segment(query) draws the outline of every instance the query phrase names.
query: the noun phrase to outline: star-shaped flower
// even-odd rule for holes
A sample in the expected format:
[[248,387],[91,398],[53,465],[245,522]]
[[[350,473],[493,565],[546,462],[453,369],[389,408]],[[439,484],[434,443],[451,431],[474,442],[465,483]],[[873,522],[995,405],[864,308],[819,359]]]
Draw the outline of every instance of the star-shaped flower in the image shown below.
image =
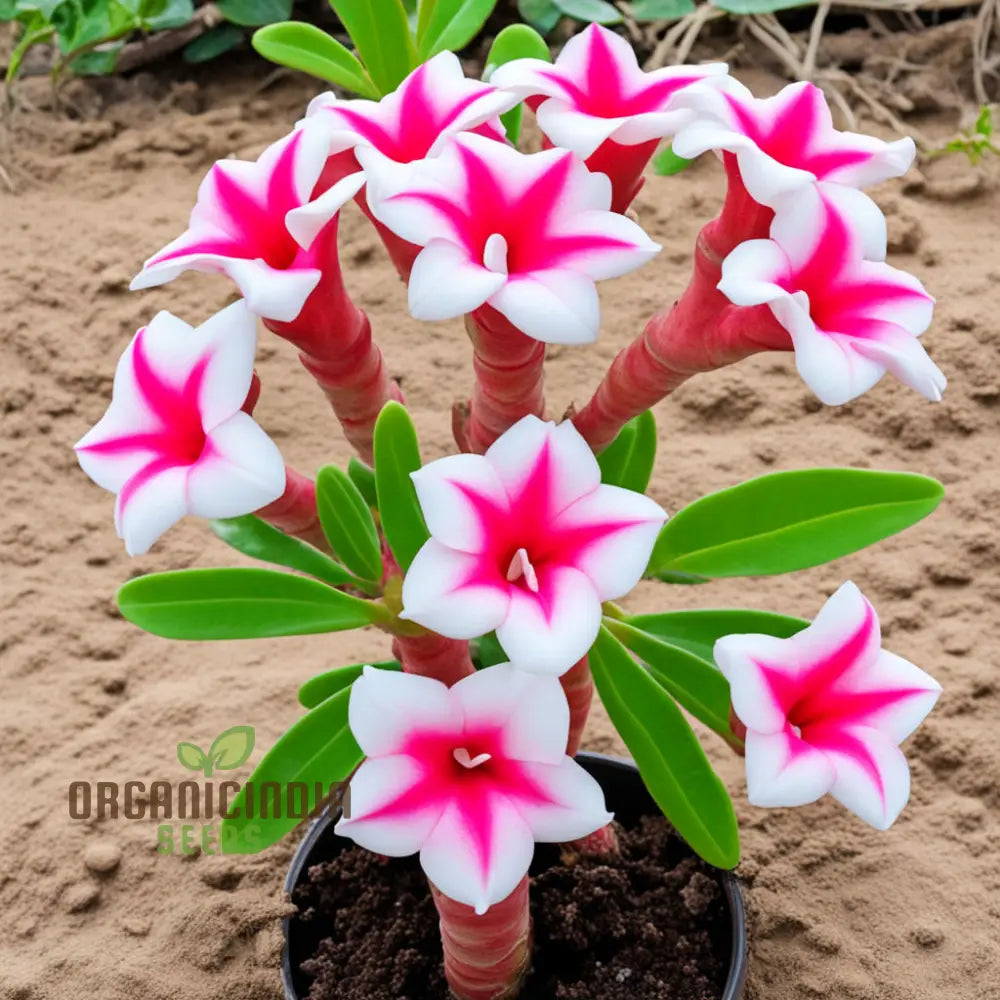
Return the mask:
[[311,125],[298,129],[267,148],[255,162],[227,159],[215,163],[202,183],[186,232],[148,259],[130,287],[137,290],[169,282],[187,269],[226,273],[239,288],[251,311],[267,320],[293,322],[324,274],[319,262],[305,250],[364,182],[359,171],[340,180],[324,194],[325,206],[322,219],[317,220],[309,204],[328,158],[328,138],[322,128]]
[[590,173],[572,153],[560,149],[528,155],[480,136],[466,134],[452,140],[437,157],[404,167],[357,151],[368,178],[367,198],[375,217],[401,238],[424,248],[416,258],[409,278],[409,307],[415,318],[431,320],[456,317],[488,303],[528,336],[551,343],[581,343],[596,340],[600,317],[595,280],[619,276],[645,263],[660,250],[634,222],[609,210],[611,189],[606,175]]
[[279,498],[285,489],[285,466],[277,447],[242,408],[251,386],[256,338],[256,322],[243,303],[237,301],[195,329],[164,311],[137,333],[117,365],[111,403],[104,417],[74,447],[83,470],[99,485],[116,494],[115,526],[130,555],[144,554],[163,532],[188,513],[213,519],[247,514]]
[[482,456],[467,454],[447,457],[426,465],[412,476],[431,537],[414,558],[403,583],[404,616],[450,638],[467,639],[496,630],[501,645],[517,668],[559,675],[587,653],[599,632],[602,602],[624,596],[641,578],[666,513],[645,495],[600,482],[600,470],[594,455],[571,423],[556,425],[528,415],[503,434]]
[[775,208],[781,196],[820,180],[855,187],[865,187],[905,173],[915,157],[915,143],[908,137],[890,143],[869,135],[837,131],[833,126],[830,110],[821,90],[809,82],[791,83],[771,98],[756,98],[745,86],[730,77],[716,87],[691,87],[678,98],[677,105],[696,114],[675,136],[672,148],[681,157],[693,158],[709,150],[735,154],[744,186],[757,202]]
[[367,758],[351,780],[350,817],[339,820],[335,831],[380,854],[397,857],[418,853],[427,878],[447,897],[473,907],[480,914],[509,895],[528,871],[536,842],[565,842],[591,833],[611,821],[599,783],[565,753],[570,714],[558,679],[525,673],[500,663],[465,678],[450,687],[432,678],[367,668],[350,690],[349,727]]
[[868,823],[882,830],[890,827],[909,798],[910,772],[899,745],[919,725],[938,699],[942,687],[913,663],[882,649],[879,621],[873,608],[853,583],[847,582],[831,597],[811,625],[787,640],[764,635],[729,635],[715,643],[714,658],[730,683],[734,713],[746,727],[746,768],[748,800],[757,806],[790,806],[810,803],[828,792]]
[[934,301],[916,278],[885,263],[886,238],[884,217],[864,193],[835,185],[812,185],[783,199],[773,221],[769,240],[750,240],[738,246],[724,261],[719,289],[737,306],[767,305],[793,341],[797,367],[804,380],[825,404],[840,405],[867,391],[888,371],[931,400],[939,400],[947,381],[917,339],[930,325]]
[[586,160],[590,169],[609,174],[614,188],[613,210],[623,212],[639,189],[642,170],[662,138],[669,136],[691,118],[691,112],[677,107],[675,97],[692,84],[726,74],[726,64],[666,67],[647,73],[640,69],[633,47],[619,35],[594,23],[568,41],[553,65],[538,59],[518,59],[497,67],[490,82],[528,101],[535,109],[539,128],[554,145],[573,151]]

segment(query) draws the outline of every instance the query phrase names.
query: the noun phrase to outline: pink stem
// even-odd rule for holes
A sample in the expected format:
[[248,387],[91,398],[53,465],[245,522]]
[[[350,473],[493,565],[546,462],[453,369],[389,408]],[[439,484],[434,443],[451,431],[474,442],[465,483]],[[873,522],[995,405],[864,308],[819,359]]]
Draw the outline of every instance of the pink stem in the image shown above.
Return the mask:
[[529,880],[526,874],[510,896],[490,907],[484,915],[476,915],[471,907],[457,902],[442,894],[432,884],[431,892],[439,914],[444,953],[445,974],[454,1000],[511,1000],[518,995],[529,968],[531,952],[531,921],[529,907]]
[[450,686],[474,672],[467,641],[451,639],[434,633],[413,636],[397,635],[393,642],[393,654],[401,663],[405,672],[434,678]]
[[525,335],[492,307],[485,305],[466,317],[466,327],[474,347],[473,365],[475,381],[467,417],[456,436],[463,450],[481,454],[499,437],[522,417],[531,414],[542,417],[544,413],[544,373],[545,345]]
[[696,245],[693,272],[687,289],[673,306],[654,315],[641,335],[619,353],[590,401],[572,418],[576,427],[596,452],[609,445],[625,423],[668,395],[693,374],[714,370],[764,350],[792,350],[791,338],[777,322],[767,306],[744,308],[735,306],[717,289],[723,259],[738,245],[746,240],[766,237],[773,212],[751,200],[740,179],[734,158],[726,153],[726,166],[729,182],[726,200],[720,215],[702,229]]
[[324,551],[329,551],[329,546],[319,521],[316,503],[314,481],[286,466],[286,484],[284,493],[276,500],[255,512],[256,516],[287,534],[301,539]]
[[620,843],[614,825],[610,823],[598,830],[584,837],[565,845],[572,852],[583,855],[594,857],[606,857],[618,855],[620,851]]
[[594,686],[587,658],[583,658],[561,676],[560,680],[569,705],[570,715],[569,733],[566,754],[572,757],[579,751],[593,696]]
[[643,171],[656,150],[659,140],[633,145],[621,144],[607,139],[585,162],[590,171],[606,174],[612,181],[612,197],[611,210],[618,213],[624,213],[638,194],[644,184]]

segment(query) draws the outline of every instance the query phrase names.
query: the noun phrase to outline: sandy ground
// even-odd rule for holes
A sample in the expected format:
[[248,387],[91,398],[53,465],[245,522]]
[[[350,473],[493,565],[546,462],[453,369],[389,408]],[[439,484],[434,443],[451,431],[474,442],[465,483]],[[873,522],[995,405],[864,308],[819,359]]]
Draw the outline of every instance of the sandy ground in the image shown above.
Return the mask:
[[[332,665],[385,656],[386,642],[378,632],[227,644],[174,644],[143,634],[118,617],[112,598],[121,581],[147,571],[241,561],[197,522],[181,524],[148,556],[130,562],[112,531],[112,500],[79,472],[70,447],[106,408],[115,361],[135,329],[159,307],[198,323],[227,302],[226,281],[189,275],[160,291],[130,295],[126,285],[144,257],[182,229],[198,182],[214,158],[253,154],[288,128],[313,88],[293,80],[250,98],[246,79],[199,95],[186,88],[113,106],[98,122],[74,123],[39,114],[21,118],[0,149],[17,194],[0,189],[0,326],[0,458],[2,462],[0,736],[4,796],[0,819],[0,997],[171,1000],[277,998],[283,878],[292,843],[250,858],[161,856],[149,821],[72,821],[66,805],[70,781],[183,779],[174,746],[183,739],[205,746],[219,731],[242,722],[256,726],[259,756],[298,714],[294,693],[300,681]],[[913,801],[890,833],[876,833],[828,800],[796,811],[760,811],[745,805],[740,762],[715,741],[708,745],[736,800],[744,837],[743,875],[753,916],[752,997],[764,1000],[986,1000],[1000,995],[1000,703],[997,611],[1000,600],[1000,479],[993,464],[998,449],[1000,270],[996,239],[1000,210],[997,174],[951,159],[875,193],[890,216],[896,264],[918,273],[941,302],[927,345],[952,380],[943,403],[933,406],[890,380],[857,402],[837,410],[820,408],[784,356],[768,356],[690,383],[658,409],[661,448],[651,493],[672,511],[708,491],[775,469],[833,463],[921,471],[947,483],[948,499],[931,519],[870,551],[800,575],[689,588],[642,584],[626,603],[634,611],[717,605],[753,606],[811,617],[838,583],[852,577],[880,608],[889,647],[923,665],[946,685],[940,705],[907,747],[913,768]],[[551,350],[549,398],[553,414],[586,397],[606,362],[683,283],[694,233],[720,202],[723,177],[707,161],[675,179],[654,179],[637,205],[642,222],[666,250],[641,273],[602,286],[606,326],[596,347]],[[421,325],[405,314],[404,295],[372,233],[353,209],[344,227],[342,260],[410,404],[429,458],[449,451],[448,406],[469,383],[469,349],[459,323]],[[259,347],[264,393],[256,414],[292,464],[306,471],[349,457],[322,399],[286,344],[267,336]],[[603,752],[623,750],[599,709],[586,742]]]

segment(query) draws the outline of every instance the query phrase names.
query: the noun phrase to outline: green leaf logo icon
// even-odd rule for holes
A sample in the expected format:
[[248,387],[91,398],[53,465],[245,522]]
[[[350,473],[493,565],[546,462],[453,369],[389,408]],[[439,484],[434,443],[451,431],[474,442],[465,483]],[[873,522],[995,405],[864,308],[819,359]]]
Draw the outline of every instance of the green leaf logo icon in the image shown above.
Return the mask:
[[185,768],[192,770],[199,771],[203,770],[208,762],[208,758],[198,746],[189,742],[182,742],[177,745],[177,755],[180,762]]
[[237,768],[247,761],[253,750],[255,742],[255,731],[253,727],[248,725],[240,725],[228,729],[222,733],[213,741],[208,754],[210,767],[216,770],[231,770]]

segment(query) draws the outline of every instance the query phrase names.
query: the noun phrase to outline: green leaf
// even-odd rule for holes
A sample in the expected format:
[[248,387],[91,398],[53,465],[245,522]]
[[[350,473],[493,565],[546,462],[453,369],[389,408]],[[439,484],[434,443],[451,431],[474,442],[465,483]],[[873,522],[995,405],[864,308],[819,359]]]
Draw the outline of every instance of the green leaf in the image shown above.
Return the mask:
[[270,61],[314,76],[352,91],[365,98],[377,100],[380,95],[367,72],[355,55],[338,41],[314,25],[295,21],[269,25],[256,31],[252,38],[252,44],[256,51]]
[[203,771],[209,762],[208,756],[195,744],[188,742],[182,742],[177,744],[177,753],[178,759],[182,766],[190,770],[199,771]]
[[[308,790],[306,806],[311,811],[321,802],[315,790],[318,784],[325,790],[333,783],[347,780],[362,760],[363,755],[348,726],[349,687],[324,701],[292,725],[263,758],[231,804],[228,815],[221,823],[220,840],[227,853],[255,853],[277,842],[301,822],[301,817],[290,816],[283,797],[280,817],[259,817],[261,788],[266,783],[275,782],[283,789],[291,782],[303,782]],[[256,788],[253,815],[246,815],[248,787]]]
[[517,0],[517,8],[520,16],[543,36],[549,33],[555,26],[562,16],[562,12],[553,0]]
[[[309,710],[345,688],[350,687],[363,671],[365,664],[359,663],[330,670],[309,679],[298,689],[298,701]],[[379,669],[401,671],[401,665],[396,659],[368,664]]]
[[754,14],[764,14],[797,7],[816,6],[817,0],[712,0],[713,6],[730,13],[739,15]]
[[809,622],[800,618],[751,609],[703,609],[631,616],[624,620],[629,625],[644,632],[657,636],[673,645],[686,649],[708,663],[714,663],[714,643],[724,635],[753,633],[788,638],[807,626]]
[[665,570],[715,577],[770,575],[816,566],[851,553],[914,524],[937,508],[944,494],[942,485],[933,479],[918,474],[857,469],[816,469],[771,473],[697,500],[673,516],[661,530],[646,574],[653,576]]
[[693,12],[696,8],[693,0],[634,0],[629,5],[633,18],[640,21],[655,20],[670,20],[679,18]]
[[317,507],[322,528],[333,549],[348,568],[360,578],[375,582],[381,579],[383,568],[378,531],[370,509],[363,496],[346,473],[334,466],[326,466],[318,472],[316,483]]
[[626,423],[612,443],[598,455],[602,482],[645,494],[652,474],[657,444],[656,424],[652,412],[648,410]]
[[666,570],[651,572],[648,569],[645,574],[646,578],[655,579],[673,585],[696,585],[709,583],[711,578],[690,574]]
[[181,570],[147,575],[128,582],[118,591],[118,605],[125,618],[147,631],[166,638],[198,640],[249,638],[318,633],[354,629],[384,619],[388,614],[382,606],[353,597],[314,580],[270,570],[229,568]]
[[56,10],[64,4],[67,0],[17,0],[16,9],[19,13],[35,11],[39,12],[47,21],[51,21]]
[[418,38],[418,58],[422,63],[442,51],[456,51],[465,47],[478,33],[496,5],[497,0],[437,0],[427,22]]
[[394,400],[384,406],[376,421],[373,444],[378,505],[383,531],[396,562],[405,573],[417,552],[429,536],[410,475],[422,466],[416,432],[406,409]]
[[974,128],[975,133],[988,139],[992,136],[993,130],[992,114],[989,105],[983,105],[980,110],[975,123]]
[[187,45],[182,52],[182,57],[186,62],[194,64],[209,61],[237,47],[243,42],[244,36],[243,31],[234,24],[222,24],[210,30]]
[[290,17],[293,4],[292,0],[216,0],[217,7],[227,20],[240,26],[253,26],[266,25],[285,20]]
[[616,621],[606,623],[607,629],[649,667],[653,676],[669,694],[693,715],[714,731],[728,739],[733,739],[729,723],[730,691],[728,682],[711,661],[707,662],[688,650],[646,633],[630,624]]
[[174,29],[186,25],[194,15],[194,7],[193,0],[147,0],[139,7],[139,16],[144,30],[151,33],[162,30]]
[[[487,57],[482,79],[488,82],[497,67],[513,60],[523,58],[533,58],[551,62],[551,55],[545,41],[535,29],[525,24],[514,24],[506,27],[496,36]],[[505,128],[507,137],[512,144],[516,145],[519,137],[523,110],[523,104],[519,104],[500,116]]]
[[119,41],[85,53],[71,60],[70,64],[73,72],[78,76],[99,76],[112,74],[116,66],[118,56],[125,43]]
[[601,700],[632,755],[649,792],[674,828],[703,859],[719,868],[731,869],[739,862],[739,840],[737,822],[727,790],[713,770],[701,746],[676,703],[604,627],[589,654],[589,662]]
[[652,166],[655,173],[661,176],[670,176],[678,174],[688,168],[695,161],[691,159],[686,159],[676,154],[670,146],[666,146],[653,157]]
[[581,21],[607,25],[621,23],[624,18],[620,11],[605,0],[554,0],[555,4],[564,14]]
[[0,0],[0,23],[7,22],[15,19],[18,15],[18,9],[16,0]]
[[239,725],[227,729],[214,740],[210,748],[208,755],[213,770],[232,770],[237,768],[248,760],[253,750],[255,742],[255,732],[254,727],[247,725]]
[[253,558],[301,571],[337,587],[348,585],[374,593],[375,589],[356,577],[344,567],[309,544],[286,534],[253,515],[245,515],[233,518],[209,521],[209,528],[221,539],[238,551]]
[[384,95],[394,90],[417,63],[416,54],[405,11],[400,0],[381,0],[376,4],[369,0],[330,0],[330,4],[346,29],[379,94]]
[[508,662],[509,658],[500,644],[494,631],[470,641],[470,651],[477,669]]
[[349,461],[347,471],[352,481],[364,498],[369,507],[378,510],[377,493],[374,471],[371,467],[356,458],[352,457]]

